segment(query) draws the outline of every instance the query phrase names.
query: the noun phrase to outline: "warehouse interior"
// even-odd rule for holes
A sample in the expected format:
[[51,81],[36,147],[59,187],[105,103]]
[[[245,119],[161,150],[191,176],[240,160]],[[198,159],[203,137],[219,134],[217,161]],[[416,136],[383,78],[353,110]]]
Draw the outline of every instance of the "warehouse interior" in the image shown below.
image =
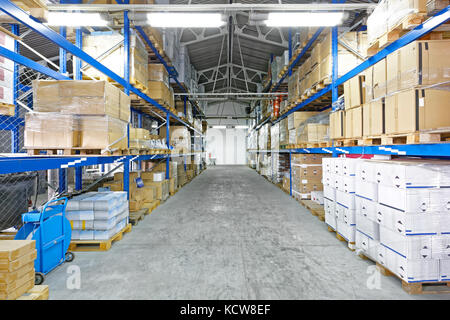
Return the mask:
[[0,0],[0,300],[446,300],[450,298],[450,59],[450,0],[262,0]]

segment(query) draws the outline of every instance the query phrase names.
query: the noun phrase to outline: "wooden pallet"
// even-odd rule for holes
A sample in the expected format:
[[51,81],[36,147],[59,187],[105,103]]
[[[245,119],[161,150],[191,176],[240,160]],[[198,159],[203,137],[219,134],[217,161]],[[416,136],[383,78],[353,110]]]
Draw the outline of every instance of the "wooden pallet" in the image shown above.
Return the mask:
[[355,248],[355,242],[348,242],[344,237],[339,234],[337,230],[335,230],[329,226],[327,226],[327,230],[330,232],[334,232],[336,234],[336,238],[340,241],[342,242],[346,242],[349,249],[349,250],[353,251],[357,250]]
[[72,240],[69,246],[69,251],[80,252],[102,251],[106,251],[110,249],[113,242],[118,241],[122,239],[124,234],[129,232],[132,230],[132,226],[133,225],[129,224],[111,238],[107,240]]
[[48,285],[35,285],[34,287],[20,297],[15,300],[48,300],[49,296],[49,290]]
[[0,240],[12,240],[14,239],[17,232],[0,232]]
[[325,215],[324,206],[317,203],[311,200],[301,200],[300,203],[310,211],[312,215],[316,216],[319,220],[324,222],[325,220]]
[[14,116],[15,114],[15,105],[10,104],[0,103],[0,115],[7,116]]
[[[427,18],[426,13],[415,13],[408,15],[394,26],[387,32],[381,36],[376,40],[370,44],[367,50],[367,55],[369,56],[373,55],[386,47],[393,42],[397,40],[412,29],[423,23]],[[448,36],[449,25],[444,24],[440,27],[420,38],[419,40],[441,40],[447,38]]]
[[450,282],[427,282],[409,283],[404,281],[399,277],[384,266],[377,262],[373,259],[363,253],[359,253],[358,255],[361,259],[368,260],[374,262],[378,271],[384,276],[393,276],[400,280],[402,284],[402,289],[409,294],[415,295],[416,294],[435,294],[450,293]]
[[161,201],[160,200],[156,200],[149,203],[145,203],[143,206],[143,208],[147,209],[147,213],[146,211],[145,215],[148,215],[160,205]]
[[145,215],[147,215],[148,209],[146,208],[144,208],[140,210],[135,212],[130,212],[129,215],[129,219],[130,223],[134,226],[138,224],[139,222],[139,221],[143,220]]

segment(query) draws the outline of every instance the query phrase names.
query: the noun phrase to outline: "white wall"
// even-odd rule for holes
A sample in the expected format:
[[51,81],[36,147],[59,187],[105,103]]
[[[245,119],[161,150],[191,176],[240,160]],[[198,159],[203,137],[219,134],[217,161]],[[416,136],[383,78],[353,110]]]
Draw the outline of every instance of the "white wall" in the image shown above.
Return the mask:
[[219,165],[225,164],[226,165],[246,165],[246,143],[247,129],[220,129],[208,128],[206,140],[206,146],[207,158],[211,157],[216,159],[216,164]]

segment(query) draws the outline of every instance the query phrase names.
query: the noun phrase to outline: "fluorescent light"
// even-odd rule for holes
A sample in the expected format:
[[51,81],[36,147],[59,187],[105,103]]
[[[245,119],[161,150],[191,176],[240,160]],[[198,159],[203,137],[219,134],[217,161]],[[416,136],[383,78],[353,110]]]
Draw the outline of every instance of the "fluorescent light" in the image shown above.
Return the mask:
[[54,26],[67,26],[71,27],[90,26],[107,26],[108,21],[104,20],[100,14],[101,13],[90,13],[68,12],[51,12],[51,10],[48,14],[48,20],[47,25]]
[[248,129],[248,126],[246,125],[239,125],[234,127],[237,129]]
[[304,12],[283,12],[279,13],[277,12],[273,12],[268,14],[268,20],[265,21],[265,24],[270,27],[287,27],[316,26],[335,26],[341,24],[344,16],[344,12],[318,12],[314,13]]
[[175,28],[179,27],[188,28],[204,28],[219,27],[225,24],[220,13],[149,13],[147,15],[148,23],[153,27],[160,27]]
[[212,126],[213,129],[226,129],[227,127],[223,125],[215,125],[217,126]]

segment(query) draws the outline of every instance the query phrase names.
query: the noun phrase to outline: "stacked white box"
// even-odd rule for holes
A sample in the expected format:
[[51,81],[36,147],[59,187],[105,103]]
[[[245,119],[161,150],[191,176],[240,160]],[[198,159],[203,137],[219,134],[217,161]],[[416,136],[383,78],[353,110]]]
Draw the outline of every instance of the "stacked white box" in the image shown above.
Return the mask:
[[[7,104],[13,104],[13,82],[14,62],[1,56],[0,57],[0,102]],[[14,51],[14,46],[15,42],[13,38],[2,32],[0,32],[0,46],[12,51]]]
[[378,183],[378,197],[376,207],[376,220],[380,227],[380,244],[378,261],[406,282],[426,282],[447,281],[449,276],[450,256],[450,162],[438,161],[424,161],[412,160],[410,161],[372,161],[376,166],[375,176]]
[[105,240],[109,239],[125,227],[128,223],[129,212],[127,196],[126,192],[90,192],[75,197],[69,200],[66,209],[66,218],[70,221],[72,228],[72,240]]
[[[348,242],[349,247],[353,249],[355,243],[356,217],[355,176],[356,176],[357,164],[362,160],[350,158],[327,158],[322,161],[323,169],[324,199],[325,205],[325,222],[339,234]],[[334,216],[332,212],[334,210]]]

